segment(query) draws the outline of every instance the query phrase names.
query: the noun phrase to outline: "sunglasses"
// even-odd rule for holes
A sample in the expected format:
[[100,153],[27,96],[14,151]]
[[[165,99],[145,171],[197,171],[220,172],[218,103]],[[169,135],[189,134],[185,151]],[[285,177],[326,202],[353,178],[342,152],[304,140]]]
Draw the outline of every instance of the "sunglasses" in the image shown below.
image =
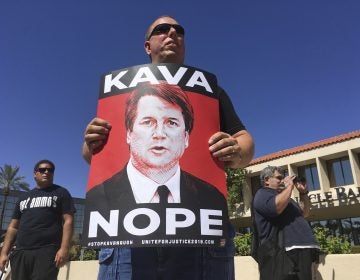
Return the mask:
[[177,34],[182,35],[186,34],[184,29],[181,25],[177,24],[172,24],[164,23],[156,26],[154,28],[150,34],[148,38],[149,39],[154,35],[168,34],[171,28],[174,28]]
[[43,174],[44,173],[47,171],[49,173],[54,173],[54,168],[38,168],[36,171]]
[[273,177],[281,181],[281,179],[282,181],[284,177],[282,176],[275,176]]

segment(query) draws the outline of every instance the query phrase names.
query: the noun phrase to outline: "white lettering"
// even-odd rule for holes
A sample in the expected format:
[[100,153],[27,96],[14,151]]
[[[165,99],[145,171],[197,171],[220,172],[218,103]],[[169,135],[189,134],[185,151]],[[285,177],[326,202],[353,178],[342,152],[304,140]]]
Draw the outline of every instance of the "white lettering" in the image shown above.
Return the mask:
[[41,201],[41,197],[37,197],[36,196],[35,201],[33,206],[34,208],[39,207]]
[[205,77],[203,73],[199,71],[195,71],[194,73],[186,85],[186,86],[193,87],[196,85],[202,86],[209,92],[213,93],[213,92]]
[[109,222],[97,211],[92,211],[90,214],[89,229],[88,238],[97,237],[97,233],[98,227],[99,226],[110,236],[117,236],[118,232],[118,224],[119,210],[112,210],[111,209],[110,214]]
[[[124,221],[124,228],[130,233],[134,235],[141,236],[147,235],[152,233],[157,230],[160,224],[160,218],[158,214],[153,210],[145,208],[139,208],[131,211],[125,216]],[[146,227],[142,229],[135,227],[135,226],[133,222],[136,216],[138,216],[139,215],[145,215],[149,217],[150,221],[149,225]]]
[[46,207],[47,203],[47,197],[41,197],[40,203],[40,207]]
[[143,82],[149,82],[152,84],[159,84],[158,80],[156,78],[149,68],[147,67],[141,67],[136,74],[129,86],[130,87],[136,87],[138,83]]
[[[152,84],[159,84],[158,80],[152,71],[153,68],[145,66],[146,67],[140,67],[135,74],[129,86],[125,85],[121,80],[130,70],[125,70],[118,73],[115,77],[111,74],[106,75],[104,79],[104,94],[111,92],[113,86],[120,90],[135,87],[140,83],[144,82],[148,82]],[[174,76],[170,72],[167,66],[157,66],[160,72],[167,82],[167,83],[177,85],[184,76],[189,69],[185,67],[179,67],[177,71]],[[190,70],[194,71],[190,79],[185,85],[189,87],[199,86],[204,87],[208,92],[213,93],[213,91],[210,86],[203,72],[196,70]]]
[[52,200],[53,202],[52,207],[54,208],[58,207],[57,206],[56,202],[58,198],[57,196],[53,196]]
[[169,84],[177,85],[188,69],[184,67],[180,67],[176,73],[175,76],[172,76],[170,72],[166,66],[158,66],[158,68],[168,83]]
[[107,75],[105,76],[104,87],[104,93],[108,93],[112,91],[111,90],[112,86],[116,86],[119,89],[123,89],[128,87],[120,81],[120,78],[125,75],[128,71],[128,70],[125,71],[121,71],[116,77],[112,79],[112,74]]
[[33,208],[35,200],[36,199],[31,199],[30,208]]
[[30,199],[31,198],[27,198],[27,199],[20,202],[20,210],[21,212],[28,207],[27,206],[27,205]]
[[[195,223],[195,214],[191,211],[187,209],[183,208],[169,208],[171,209],[166,209],[166,234],[173,235],[177,234],[176,233],[176,228],[182,228],[189,227]],[[181,215],[185,216],[185,220],[181,221],[177,221],[176,218],[177,215]]]
[[[194,212],[189,209],[183,208],[166,208],[166,218],[162,221],[158,213],[152,209],[146,208],[138,208],[132,210],[125,215],[123,219],[119,215],[119,210],[111,210],[108,219],[103,217],[98,211],[91,211],[89,220],[88,237],[91,238],[97,238],[99,227],[109,236],[112,237],[118,236],[119,226],[124,226],[119,230],[124,230],[128,233],[134,236],[144,236],[149,235],[155,232],[159,229],[161,222],[165,223],[166,235],[176,235],[178,229],[190,227],[196,223],[196,216]],[[200,209],[200,234],[210,236],[223,236],[222,224],[222,210],[206,209]],[[142,215],[146,217],[146,224],[141,225],[141,229],[136,223],[136,218]]]
[[26,202],[24,206],[24,208],[28,208],[28,204],[30,200],[30,198],[28,198],[27,197]]
[[52,205],[52,199],[53,198],[49,197],[47,199],[47,204],[46,205],[47,207],[51,207]]
[[222,212],[223,211],[219,210],[200,209],[201,230],[201,235],[205,235],[222,236],[223,232],[224,231],[220,230],[210,229],[210,225],[222,225],[222,220],[220,219],[210,219],[210,216],[217,216],[222,217]]

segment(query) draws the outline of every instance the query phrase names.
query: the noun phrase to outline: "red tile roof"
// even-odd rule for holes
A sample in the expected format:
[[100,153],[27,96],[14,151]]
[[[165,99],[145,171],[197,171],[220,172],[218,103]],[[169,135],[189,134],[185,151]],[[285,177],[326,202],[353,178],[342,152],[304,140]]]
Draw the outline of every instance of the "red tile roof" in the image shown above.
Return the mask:
[[308,144],[303,145],[277,152],[257,158],[251,161],[249,165],[249,166],[276,159],[278,158],[285,157],[290,155],[299,153],[311,150],[329,145],[349,140],[351,139],[360,137],[360,130],[356,131],[355,131],[337,136],[322,140]]

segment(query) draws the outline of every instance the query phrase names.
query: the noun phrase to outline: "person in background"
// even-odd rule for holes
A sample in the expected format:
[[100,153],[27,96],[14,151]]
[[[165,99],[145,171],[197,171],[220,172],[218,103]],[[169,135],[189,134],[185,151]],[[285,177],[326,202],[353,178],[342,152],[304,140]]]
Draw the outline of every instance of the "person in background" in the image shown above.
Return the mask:
[[10,255],[12,280],[52,280],[57,279],[59,269],[68,261],[70,245],[73,229],[73,217],[75,209],[71,195],[66,189],[53,183],[55,168],[54,162],[45,159],[36,163],[34,169],[34,178],[36,182],[36,187],[28,192],[24,192],[19,198],[15,206],[13,217],[8,227],[0,257],[0,270],[4,271],[6,266],[9,261],[9,254],[15,242],[16,247]]
[[[154,263],[152,259],[159,259],[157,248],[138,248],[134,249],[120,248],[107,248],[100,251],[99,257],[100,267],[98,279],[140,280],[145,279],[150,280],[154,279],[171,280],[177,279],[190,280],[234,280],[234,256],[235,250],[232,239],[236,235],[229,221],[229,235],[225,248],[172,248],[166,256],[161,256],[161,261],[154,267],[148,267],[147,262]],[[235,168],[246,167],[253,157],[254,151],[254,141],[237,115],[230,99],[224,90],[220,86],[217,90],[220,97],[219,103],[220,119],[220,131],[211,136],[208,142],[209,151],[214,158],[223,162],[226,167]],[[157,18],[148,28],[145,37],[144,49],[153,64],[162,63],[168,63],[183,64],[185,57],[185,29],[172,17],[165,15]],[[90,163],[92,155],[102,149],[105,144],[111,129],[111,124],[101,118],[94,118],[87,126],[85,132],[85,139],[82,150],[83,158]]]
[[[309,224],[305,219],[309,214],[309,209],[310,205],[307,187],[305,179],[294,176],[288,176],[284,178],[282,171],[279,167],[272,166],[268,166],[261,171],[260,178],[263,183],[263,187],[256,192],[253,202],[253,213],[258,235],[258,239],[260,244],[270,237],[274,226],[282,230],[283,234],[284,246],[287,254],[294,263],[297,276],[299,280],[307,280],[312,279],[312,263],[318,259],[319,247]],[[299,204],[294,201],[291,197],[292,193],[295,187],[299,193],[300,199]],[[260,279],[267,279],[265,275],[260,275]]]

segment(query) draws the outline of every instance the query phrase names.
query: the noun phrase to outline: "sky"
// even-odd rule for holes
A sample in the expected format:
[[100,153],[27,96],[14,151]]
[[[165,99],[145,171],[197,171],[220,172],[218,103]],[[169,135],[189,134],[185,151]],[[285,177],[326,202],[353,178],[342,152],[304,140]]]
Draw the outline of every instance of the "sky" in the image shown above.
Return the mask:
[[55,182],[67,188],[74,197],[85,197],[89,167],[81,157],[81,149],[85,127],[96,114],[100,75],[107,72],[149,62],[143,48],[144,34],[151,22],[160,15],[172,15],[185,27],[186,53],[185,64],[216,74],[219,83],[228,93],[238,114],[255,140],[256,147],[255,158],[275,152],[354,131],[360,128],[359,106],[360,98],[360,0],[312,0],[293,1],[285,0],[232,0],[218,1],[198,0],[166,1],[64,0],[60,1],[38,0],[30,1],[20,0],[16,1],[0,1],[0,166],[7,164],[20,167],[19,175],[25,176],[25,180],[34,187],[33,166],[39,159],[48,158],[56,163]]

